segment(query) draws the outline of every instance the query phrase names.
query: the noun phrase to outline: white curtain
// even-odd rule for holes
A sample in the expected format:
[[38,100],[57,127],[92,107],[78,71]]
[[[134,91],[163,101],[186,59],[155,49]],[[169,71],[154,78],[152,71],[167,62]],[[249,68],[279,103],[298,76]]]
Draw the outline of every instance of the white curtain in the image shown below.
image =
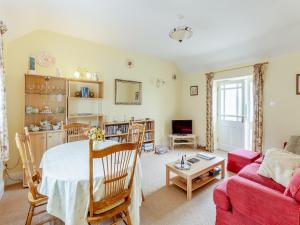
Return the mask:
[[2,197],[4,188],[3,173],[3,162],[8,160],[9,158],[8,134],[7,125],[6,99],[5,80],[4,62],[3,55],[3,41],[2,37],[4,33],[6,30],[6,28],[0,20],[0,198]]

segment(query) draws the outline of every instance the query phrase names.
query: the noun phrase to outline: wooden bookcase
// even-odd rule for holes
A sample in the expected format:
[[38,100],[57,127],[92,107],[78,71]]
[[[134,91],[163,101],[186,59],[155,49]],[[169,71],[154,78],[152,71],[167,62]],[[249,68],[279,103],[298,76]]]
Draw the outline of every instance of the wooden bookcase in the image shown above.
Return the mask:
[[128,121],[124,121],[120,122],[106,122],[104,123],[105,135],[105,139],[117,141],[122,143],[122,142],[126,141],[126,139],[128,135],[128,129],[130,122]]
[[[79,80],[73,79],[69,79],[68,82],[67,113],[68,111],[67,119],[68,123],[75,122],[87,123],[91,126],[98,127],[103,127],[102,101],[103,97],[103,81]],[[87,94],[88,95],[84,96],[83,89],[87,89]]]
[[146,124],[145,136],[144,141],[144,146],[148,146],[146,151],[150,151],[154,150],[155,142],[155,121],[153,120],[137,120],[131,121],[130,119],[130,121],[110,122],[106,122],[104,123],[105,135],[105,139],[110,140],[112,140],[120,142],[125,142],[128,135],[128,128],[131,123],[141,123]]
[[145,124],[145,133],[144,142],[143,146],[142,151],[153,151],[155,147],[155,121],[153,120],[135,120],[130,122]]

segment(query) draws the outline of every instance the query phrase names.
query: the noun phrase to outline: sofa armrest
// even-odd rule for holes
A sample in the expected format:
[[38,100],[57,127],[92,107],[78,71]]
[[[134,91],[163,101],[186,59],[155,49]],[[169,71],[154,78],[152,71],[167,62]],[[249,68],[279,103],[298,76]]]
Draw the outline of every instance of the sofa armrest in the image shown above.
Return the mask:
[[279,192],[244,178],[238,176],[234,176],[228,181],[227,188],[227,192],[230,199],[232,205],[233,211],[237,211],[244,215],[251,218],[256,222],[260,224],[273,225],[299,225],[300,206],[294,199],[284,195]]

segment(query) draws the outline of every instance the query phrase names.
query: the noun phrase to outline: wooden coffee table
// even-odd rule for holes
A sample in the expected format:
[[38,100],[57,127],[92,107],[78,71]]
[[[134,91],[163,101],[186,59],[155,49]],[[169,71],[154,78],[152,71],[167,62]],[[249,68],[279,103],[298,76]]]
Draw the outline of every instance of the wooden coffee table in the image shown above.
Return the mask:
[[[190,170],[180,170],[175,167],[176,162],[171,162],[166,164],[166,184],[168,187],[171,183],[179,187],[187,192],[187,198],[189,201],[192,197],[192,191],[193,191],[212,181],[218,177],[224,178],[225,172],[225,159],[217,156],[213,159],[209,160],[201,158],[195,156],[190,158],[196,158],[200,160],[199,162],[193,163]],[[208,172],[219,166],[221,166],[221,171],[218,175],[214,176],[205,176]],[[173,177],[170,176],[171,172],[177,175]],[[202,176],[201,180],[198,178]]]

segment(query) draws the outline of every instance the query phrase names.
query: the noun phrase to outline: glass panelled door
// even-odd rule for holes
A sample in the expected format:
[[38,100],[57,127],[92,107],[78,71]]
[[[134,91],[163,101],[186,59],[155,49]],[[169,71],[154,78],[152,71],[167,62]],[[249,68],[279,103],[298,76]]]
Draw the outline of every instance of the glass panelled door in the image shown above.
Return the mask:
[[218,82],[217,91],[217,142],[218,148],[227,151],[238,149],[243,149],[245,146],[245,113],[246,109],[245,100],[245,78],[240,80],[226,80]]

